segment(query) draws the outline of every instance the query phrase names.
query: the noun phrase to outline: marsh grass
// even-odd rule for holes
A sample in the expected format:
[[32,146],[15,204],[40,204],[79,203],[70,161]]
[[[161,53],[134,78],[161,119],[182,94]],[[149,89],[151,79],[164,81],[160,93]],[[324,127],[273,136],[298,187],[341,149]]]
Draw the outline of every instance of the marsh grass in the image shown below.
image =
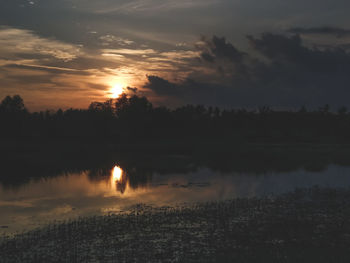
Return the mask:
[[0,242],[0,254],[1,262],[350,262],[350,255],[348,251],[350,244],[350,189],[320,189],[315,187],[311,189],[299,189],[287,194],[261,198],[239,199],[217,202],[158,208],[142,205],[138,205],[128,211],[116,214],[77,219],[73,221],[57,222],[36,230],[10,237],[3,237]]

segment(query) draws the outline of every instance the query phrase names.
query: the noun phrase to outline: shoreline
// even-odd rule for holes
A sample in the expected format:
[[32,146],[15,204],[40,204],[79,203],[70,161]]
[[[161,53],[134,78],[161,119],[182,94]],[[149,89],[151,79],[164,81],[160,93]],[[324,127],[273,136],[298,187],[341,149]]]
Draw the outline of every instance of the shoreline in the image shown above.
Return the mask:
[[3,171],[0,175],[0,183],[11,184],[20,184],[27,181],[31,178],[54,176],[65,172],[102,169],[109,170],[118,165],[127,171],[136,168],[141,171],[158,172],[186,171],[201,167],[206,167],[210,169],[237,172],[263,173],[267,171],[276,172],[291,171],[299,169],[314,171],[324,170],[327,166],[332,164],[344,166],[350,166],[350,145],[334,144],[256,144],[212,144],[208,142],[201,144],[185,144],[181,145],[173,142],[169,142],[165,144],[124,144],[76,142],[68,143],[57,142],[45,143],[32,142],[27,144],[18,141],[14,144],[7,142],[0,151],[0,162]]

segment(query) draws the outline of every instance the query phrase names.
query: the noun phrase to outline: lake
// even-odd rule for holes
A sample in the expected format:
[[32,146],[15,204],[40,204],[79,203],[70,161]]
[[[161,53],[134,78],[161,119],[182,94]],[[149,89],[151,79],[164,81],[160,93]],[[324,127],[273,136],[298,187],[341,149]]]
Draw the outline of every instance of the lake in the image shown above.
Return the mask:
[[[187,156],[177,156],[178,169],[157,169],[157,162],[153,161],[152,168],[124,165],[118,159],[108,166],[98,167],[91,169],[61,171],[53,175],[32,177],[18,184],[11,184],[0,182],[0,233],[12,234],[35,228],[56,220],[65,220],[80,217],[106,214],[125,211],[140,203],[148,204],[154,206],[167,206],[224,200],[240,197],[255,197],[278,194],[292,191],[296,188],[303,188],[315,186],[336,188],[350,186],[350,165],[328,164],[322,163],[322,169],[310,169],[297,165],[287,169],[252,169],[234,169],[236,162],[232,162],[231,169],[209,166],[182,161]],[[164,161],[160,157],[158,165],[164,167]],[[184,168],[178,163],[184,163]],[[29,172],[34,174],[35,170]]]

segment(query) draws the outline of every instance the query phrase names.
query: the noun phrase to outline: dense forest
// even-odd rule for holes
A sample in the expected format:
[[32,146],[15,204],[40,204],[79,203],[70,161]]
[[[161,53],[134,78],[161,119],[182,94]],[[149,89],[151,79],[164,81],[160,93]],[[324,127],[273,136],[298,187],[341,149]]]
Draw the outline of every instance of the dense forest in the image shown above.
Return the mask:
[[146,142],[178,140],[189,141],[226,141],[235,142],[239,141],[252,142],[287,142],[336,143],[350,142],[350,115],[344,106],[336,111],[331,111],[329,105],[325,105],[317,110],[309,111],[304,107],[297,111],[276,111],[267,106],[260,107],[254,110],[240,109],[222,109],[200,105],[188,105],[173,109],[165,107],[154,107],[146,97],[132,96],[123,93],[119,98],[102,102],[92,102],[87,109],[72,109],[52,111],[30,112],[26,109],[23,99],[19,95],[9,96],[3,99],[0,105],[0,119],[1,127],[0,134],[3,139],[13,138],[30,139],[88,139],[94,141],[106,140],[116,142]]

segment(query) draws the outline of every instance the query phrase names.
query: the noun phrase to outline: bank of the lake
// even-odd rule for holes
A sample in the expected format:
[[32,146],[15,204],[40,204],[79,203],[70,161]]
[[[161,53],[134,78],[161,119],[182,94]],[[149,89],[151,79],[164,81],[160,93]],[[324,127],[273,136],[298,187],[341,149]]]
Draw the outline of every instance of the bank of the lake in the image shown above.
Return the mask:
[[226,201],[177,207],[154,208],[140,205],[131,210],[119,214],[82,218],[72,221],[53,223],[43,228],[12,237],[2,238],[0,245],[0,257],[3,262],[349,262],[350,258],[348,251],[350,243],[350,189],[328,189],[312,188],[295,191],[287,194],[260,198],[243,198]]
[[141,169],[168,171],[182,171],[194,166],[202,166],[225,171],[245,172],[278,171],[290,171],[302,168],[312,171],[324,170],[328,165],[335,165],[350,166],[350,144],[293,143],[254,143],[224,142],[219,140],[207,141],[198,140],[180,141],[149,142],[145,143],[135,142],[115,143],[104,140],[97,142],[92,142],[88,140],[30,140],[24,139],[12,141],[1,141],[0,158],[0,163],[3,171],[0,175],[0,182],[5,184],[16,185],[26,182],[31,178],[36,178],[52,176],[66,172],[72,172],[84,170],[98,169],[102,167],[112,168],[118,159],[118,164],[124,167],[137,167]]

